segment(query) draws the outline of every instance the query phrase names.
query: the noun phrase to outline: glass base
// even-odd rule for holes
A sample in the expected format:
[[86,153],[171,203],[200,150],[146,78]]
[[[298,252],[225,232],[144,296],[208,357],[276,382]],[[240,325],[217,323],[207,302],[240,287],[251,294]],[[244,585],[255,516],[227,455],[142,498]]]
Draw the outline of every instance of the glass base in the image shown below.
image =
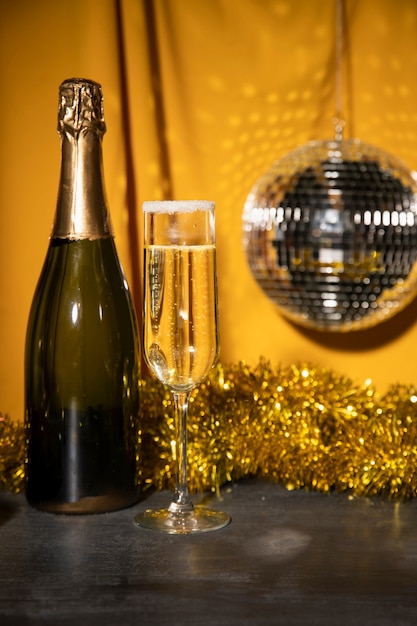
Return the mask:
[[229,515],[220,511],[216,511],[200,507],[195,508],[181,512],[167,509],[153,510],[148,510],[143,513],[136,516],[133,521],[134,525],[143,528],[154,530],[171,534],[180,534],[201,533],[208,532],[220,529],[226,526],[230,523],[231,519]]

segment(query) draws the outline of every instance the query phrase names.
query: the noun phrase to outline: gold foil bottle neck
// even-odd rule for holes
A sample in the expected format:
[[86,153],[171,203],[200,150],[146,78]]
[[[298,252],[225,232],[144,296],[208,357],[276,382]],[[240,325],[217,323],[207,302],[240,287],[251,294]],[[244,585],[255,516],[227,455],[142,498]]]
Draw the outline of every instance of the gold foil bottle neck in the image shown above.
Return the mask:
[[103,109],[103,98],[101,85],[93,81],[79,78],[64,80],[59,87],[58,132],[68,132],[71,134],[77,134],[84,129],[94,130],[100,134],[104,134],[106,130]]
[[61,171],[56,213],[51,237],[71,240],[94,239],[113,236],[112,227],[105,194],[102,155],[102,137],[105,130],[102,90],[99,84],[89,80],[79,79],[69,79],[60,84],[59,93],[58,130],[61,137]]

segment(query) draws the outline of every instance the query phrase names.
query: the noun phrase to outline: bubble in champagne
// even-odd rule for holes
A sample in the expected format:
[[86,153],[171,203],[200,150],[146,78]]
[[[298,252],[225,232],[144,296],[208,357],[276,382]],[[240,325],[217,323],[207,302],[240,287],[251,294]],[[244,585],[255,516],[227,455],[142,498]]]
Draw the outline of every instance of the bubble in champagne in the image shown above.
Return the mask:
[[165,382],[169,380],[170,373],[167,360],[164,353],[158,344],[152,343],[148,351],[148,361],[155,373],[155,374],[159,380]]

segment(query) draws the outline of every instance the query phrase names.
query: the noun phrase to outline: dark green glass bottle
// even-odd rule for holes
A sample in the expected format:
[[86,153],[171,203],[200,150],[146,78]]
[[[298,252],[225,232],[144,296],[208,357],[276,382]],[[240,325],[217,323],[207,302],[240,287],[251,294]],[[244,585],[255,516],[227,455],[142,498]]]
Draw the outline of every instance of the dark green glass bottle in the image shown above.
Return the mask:
[[105,512],[130,506],[138,500],[139,369],[140,365],[137,325],[129,289],[117,254],[105,195],[102,162],[102,137],[105,131],[100,84],[82,79],[64,81],[60,87],[58,127],[62,142],[61,176],[54,225],[45,261],[34,296],[28,323],[25,353],[26,498],[33,507],[52,512],[72,514]]

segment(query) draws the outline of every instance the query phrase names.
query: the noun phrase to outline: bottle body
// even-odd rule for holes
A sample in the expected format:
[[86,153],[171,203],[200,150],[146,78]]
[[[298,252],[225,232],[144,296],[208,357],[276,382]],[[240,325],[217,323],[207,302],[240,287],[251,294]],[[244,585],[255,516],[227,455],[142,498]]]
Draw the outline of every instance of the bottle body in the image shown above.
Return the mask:
[[108,237],[103,239],[73,241],[57,239],[51,240],[45,263],[34,298],[28,328],[26,351],[27,489],[27,500],[35,507],[57,512],[78,513],[109,511],[133,504],[137,499],[136,442],[139,405],[138,390],[139,366],[136,324],[130,296],[115,258],[114,238]]
[[55,222],[41,275],[36,288],[28,321],[25,351],[26,494],[28,502],[34,507],[57,513],[96,513],[115,510],[132,505],[138,498],[138,437],[140,357],[136,318],[129,290],[117,253],[105,204],[101,167],[101,138],[87,127],[86,132],[63,138],[61,178]]

